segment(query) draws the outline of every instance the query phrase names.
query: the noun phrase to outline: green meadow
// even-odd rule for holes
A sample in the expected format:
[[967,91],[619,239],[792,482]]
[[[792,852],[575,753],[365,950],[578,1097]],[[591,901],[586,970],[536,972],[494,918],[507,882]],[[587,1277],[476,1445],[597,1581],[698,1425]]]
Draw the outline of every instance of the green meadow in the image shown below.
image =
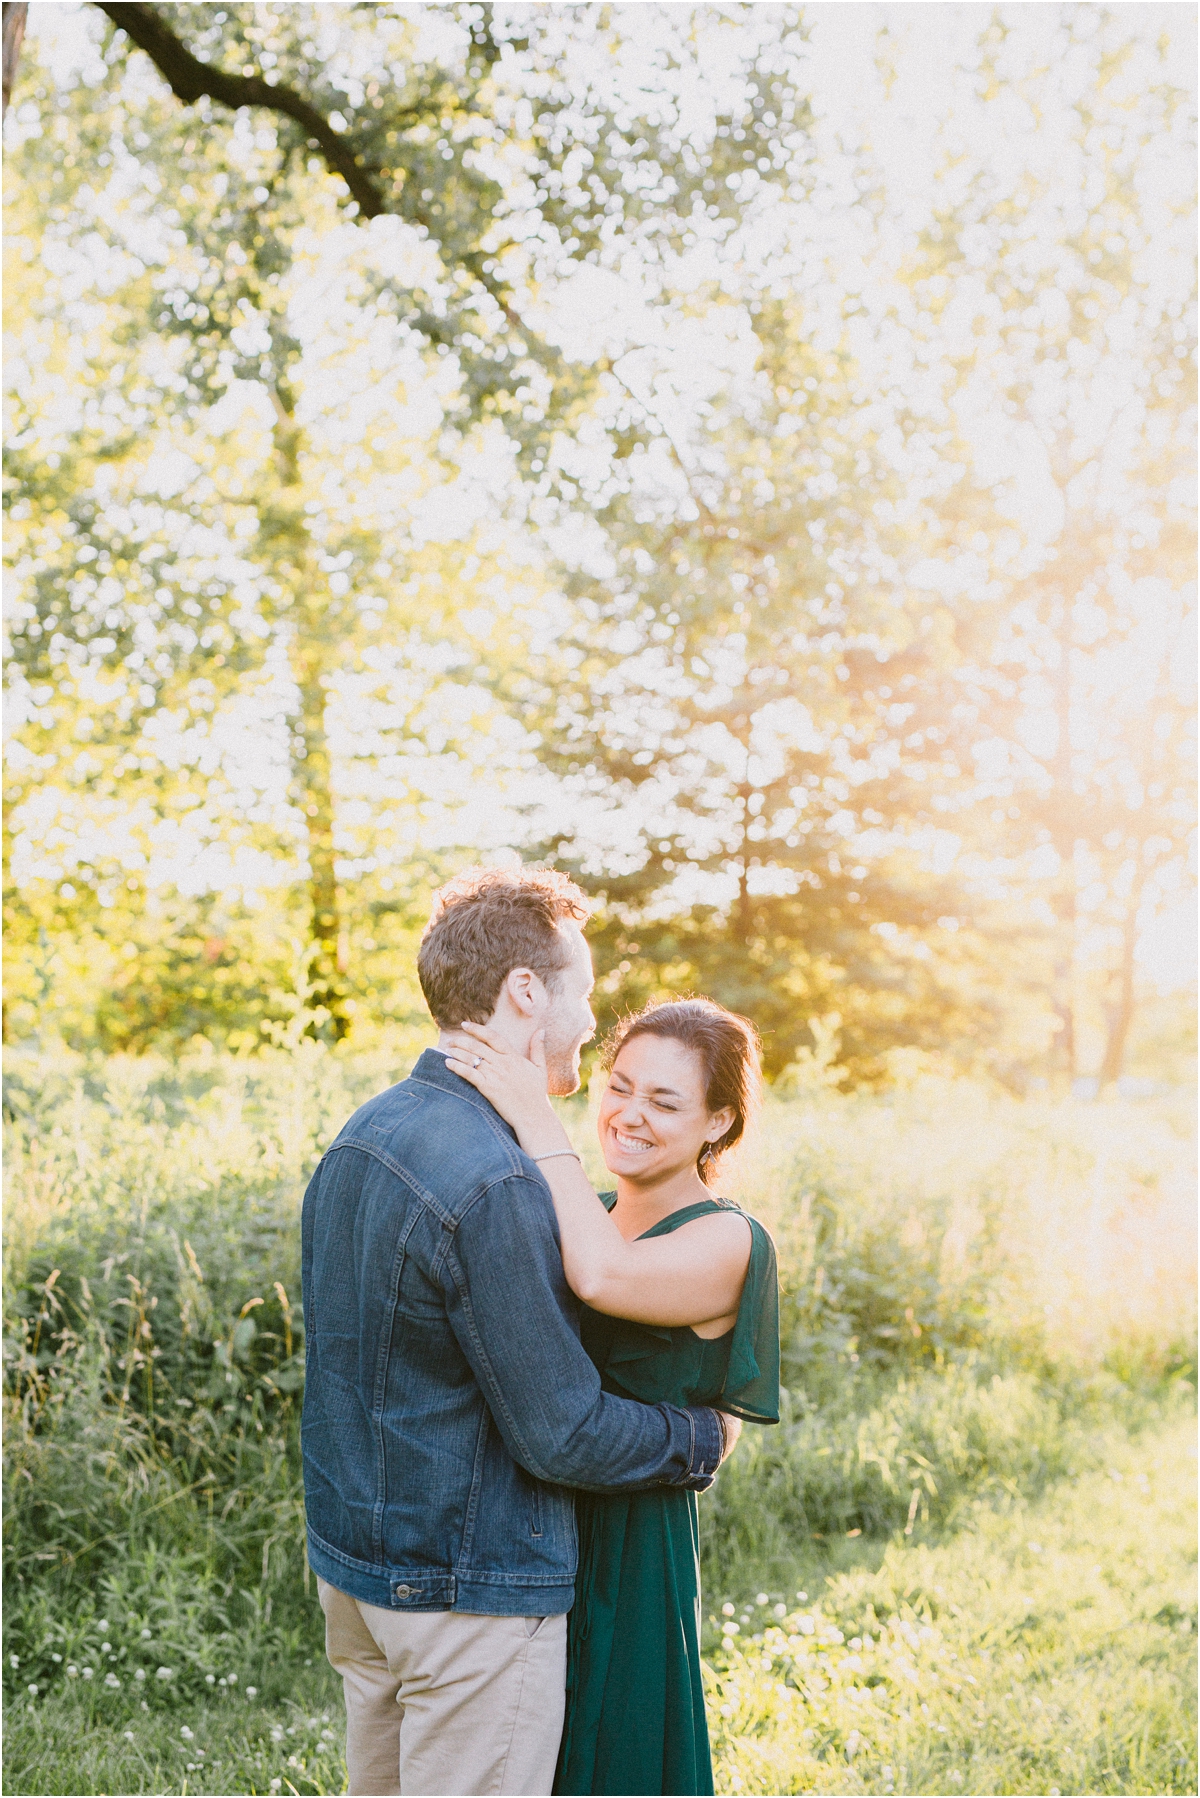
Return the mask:
[[[1194,1671],[1196,1633],[1189,1111],[1178,1100],[1018,1100],[977,1082],[922,1079],[882,1094],[844,1096],[814,1081],[773,1097],[727,1189],[767,1221],[778,1244],[783,1287],[785,1418],[778,1430],[749,1430],[703,1505],[707,1672],[719,1791],[740,1793],[1194,1793]],[[250,1059],[10,1054],[6,1305],[5,1790],[12,1793],[339,1793],[344,1787],[340,1690],[323,1661],[320,1611],[304,1559],[298,1435],[303,1359],[297,1211],[308,1172],[351,1108],[405,1067],[310,1045]],[[584,1101],[563,1108],[591,1158]]]

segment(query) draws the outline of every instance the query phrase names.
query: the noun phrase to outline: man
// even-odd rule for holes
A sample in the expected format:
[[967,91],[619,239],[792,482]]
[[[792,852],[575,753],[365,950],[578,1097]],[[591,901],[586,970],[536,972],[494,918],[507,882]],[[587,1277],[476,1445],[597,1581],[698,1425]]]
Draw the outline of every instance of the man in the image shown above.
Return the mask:
[[[604,1393],[579,1340],[576,1302],[565,1284],[549,1187],[493,1108],[428,1049],[407,1079],[356,1112],[318,1166],[303,1201],[303,1267],[307,1362],[303,1434],[309,1560],[318,1577],[330,1662],[343,1675],[351,1794],[550,1793],[563,1723],[566,1627],[577,1561],[571,1488],[625,1490],[663,1484],[705,1489],[737,1427],[711,1410],[639,1405]],[[455,880],[440,893],[418,957],[422,991],[442,1032],[466,1020],[491,1023],[519,1053],[543,1030],[550,1092],[577,1091],[581,1046],[593,1035],[591,958],[580,927],[587,914],[582,894],[560,873],[486,870]]]

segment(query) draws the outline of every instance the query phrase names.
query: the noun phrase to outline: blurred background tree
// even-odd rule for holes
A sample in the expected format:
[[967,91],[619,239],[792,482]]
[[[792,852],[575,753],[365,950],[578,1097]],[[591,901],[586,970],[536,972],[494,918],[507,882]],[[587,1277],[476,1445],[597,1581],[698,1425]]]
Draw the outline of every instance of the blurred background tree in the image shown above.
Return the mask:
[[1018,29],[963,16],[948,42],[940,107],[922,107],[920,49],[795,9],[223,6],[34,8],[9,117],[10,482],[9,1030],[133,1048],[199,1036],[243,1048],[298,1027],[356,1041],[420,1026],[413,951],[431,885],[466,859],[539,854],[576,871],[598,898],[595,941],[609,1016],[651,993],[706,989],[760,1021],[772,1070],[878,1082],[916,1049],[1013,1080],[1119,1078],[1135,1035],[1148,945],[1186,896],[1188,429],[1192,371],[1185,95],[1171,40],[1071,5]]

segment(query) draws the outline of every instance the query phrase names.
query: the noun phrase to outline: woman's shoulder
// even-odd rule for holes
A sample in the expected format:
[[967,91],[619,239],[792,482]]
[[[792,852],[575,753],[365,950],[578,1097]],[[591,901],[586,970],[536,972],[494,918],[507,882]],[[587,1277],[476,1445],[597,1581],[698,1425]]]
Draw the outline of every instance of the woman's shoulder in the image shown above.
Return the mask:
[[714,1195],[714,1201],[720,1208],[722,1212],[728,1212],[745,1219],[750,1226],[753,1234],[762,1236],[771,1241],[770,1232],[765,1224],[751,1212],[735,1201]]

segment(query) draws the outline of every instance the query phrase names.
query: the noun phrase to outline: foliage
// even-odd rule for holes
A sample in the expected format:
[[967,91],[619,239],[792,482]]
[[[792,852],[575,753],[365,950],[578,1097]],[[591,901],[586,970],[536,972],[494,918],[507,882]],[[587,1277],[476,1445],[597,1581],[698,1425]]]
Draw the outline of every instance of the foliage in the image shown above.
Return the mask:
[[[879,116],[855,125],[856,75],[826,93],[817,74],[831,21],[790,8],[277,8],[232,4],[152,13],[256,103],[183,107],[144,54],[91,7],[71,14],[78,42],[64,54],[55,13],[32,23],[8,120],[11,620],[7,931],[19,950],[8,1032],[23,1038],[43,1011],[80,1047],[268,1039],[304,983],[319,1033],[360,1043],[408,1009],[402,970],[427,889],[465,858],[520,848],[577,870],[601,901],[594,932],[608,1017],[651,994],[704,989],[757,1017],[774,1076],[813,1050],[819,1021],[838,1014],[840,1064],[855,1082],[883,1085],[896,1048],[918,1049],[1008,1080],[1121,1073],[1140,989],[1137,942],[1184,892],[1186,476],[1192,350],[1176,156],[1188,128],[1172,37],[1087,8],[1004,22],[956,15],[937,116],[903,98],[921,47],[890,29],[853,52]],[[270,105],[271,86],[307,97],[370,187],[355,199],[296,121]],[[882,146],[915,131],[912,159]]]
[[[276,1776],[304,1792],[337,1789],[336,1740],[336,1692],[321,1669],[320,1613],[304,1567],[297,1420],[304,1333],[298,1305],[298,1203],[306,1172],[352,1107],[406,1070],[392,1055],[335,1052],[296,1033],[291,1047],[254,1056],[96,1057],[11,1051],[6,1327],[6,1657],[20,1765],[33,1765],[57,1729],[82,1725],[92,1745],[45,1766],[71,1768],[76,1789],[180,1789],[186,1768],[221,1762],[212,1790],[265,1790]],[[885,1098],[818,1093],[770,1103],[754,1161],[744,1159],[736,1186],[777,1234],[786,1298],[788,1416],[778,1430],[750,1432],[703,1507],[706,1592],[784,1590],[877,1560],[887,1543],[947,1542],[981,1527],[975,1507],[1031,1501],[1109,1458],[1108,1432],[1153,1421],[1181,1391],[1190,1330],[1177,1233],[1157,1266],[1153,1252],[1179,1224],[1170,1199],[1185,1147],[1164,1106],[1023,1105],[981,1087],[923,1082]],[[1080,1247],[1081,1218],[1090,1310],[1024,1290],[1030,1259],[1048,1253],[1047,1210]],[[1110,1276],[1137,1249],[1149,1293],[1140,1311]],[[596,1153],[581,1101],[563,1111],[589,1159]],[[989,1221],[965,1239],[951,1198]],[[728,1749],[743,1777],[756,1752]],[[965,1267],[946,1249],[956,1226]]]
[[966,1530],[938,1546],[911,1546],[900,1536],[869,1566],[831,1578],[816,1604],[796,1606],[794,1594],[723,1607],[722,1639],[709,1650],[710,1689],[719,1789],[727,1792],[926,1793],[1188,1793],[1196,1780],[1193,1692],[1196,1630],[1189,1427],[1179,1423],[1131,1443],[1116,1436],[1103,1443],[1104,1467],[1060,1485],[1033,1505],[1018,1499],[997,1510],[977,1502]]

